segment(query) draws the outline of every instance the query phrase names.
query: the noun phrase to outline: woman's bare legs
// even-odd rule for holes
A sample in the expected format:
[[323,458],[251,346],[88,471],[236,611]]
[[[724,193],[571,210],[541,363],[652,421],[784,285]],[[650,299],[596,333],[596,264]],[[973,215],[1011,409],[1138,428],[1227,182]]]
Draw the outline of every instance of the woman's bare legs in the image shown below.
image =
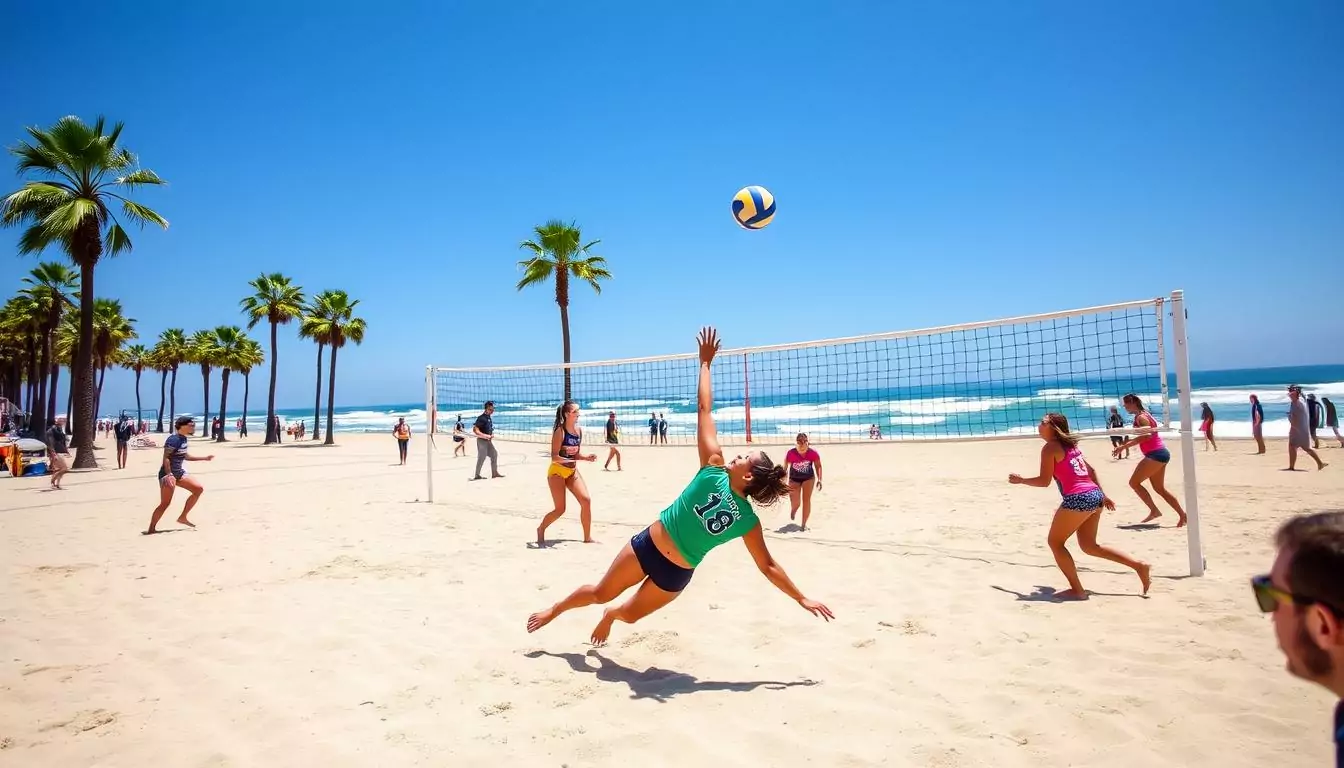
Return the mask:
[[606,609],[602,618],[592,631],[590,639],[594,645],[603,645],[609,636],[613,622],[617,620],[632,624],[673,601],[680,593],[666,592],[655,585],[652,580],[646,578],[632,597],[619,606],[614,606]]
[[580,504],[580,519],[584,543],[594,543],[591,534],[591,496],[583,476],[577,472],[567,482],[569,490]]
[[1149,493],[1143,486],[1143,482],[1149,479],[1157,469],[1166,465],[1145,457],[1139,461],[1134,470],[1128,484],[1149,510],[1149,515],[1140,522],[1144,523],[1151,522],[1162,515]]
[[802,483],[801,495],[802,497],[802,513],[800,526],[802,530],[806,531],[811,511],[811,501],[816,482],[815,476]]
[[801,485],[790,480],[789,483],[789,495],[791,508],[790,517],[791,522],[795,519],[801,502]]
[[619,472],[622,468],[621,461],[621,455],[618,449],[614,445],[609,447],[609,454],[604,464],[604,470],[608,469],[613,457],[616,461]]
[[1151,584],[1150,571],[1150,564],[1133,559],[1118,551],[1097,543],[1097,534],[1102,513],[1100,511],[1090,516],[1077,530],[1077,540],[1083,553],[1095,557],[1115,562],[1135,570],[1141,581],[1143,592],[1146,596]]
[[1058,593],[1059,597],[1067,599],[1087,599],[1087,594],[1081,585],[1073,558],[1065,546],[1068,539],[1095,513],[1091,512],[1081,512],[1059,508],[1056,512],[1049,530],[1047,541],[1057,565],[1063,573],[1070,586],[1068,590]]
[[553,501],[553,510],[545,515],[537,530],[537,546],[544,546],[546,529],[563,515],[566,510],[566,479],[555,475],[547,475],[547,482]]
[[160,481],[160,503],[153,511],[149,526],[144,534],[153,534],[157,532],[156,527],[159,521],[170,504],[175,491],[175,486],[169,486]]
[[1187,517],[1178,499],[1165,487],[1165,474],[1168,464],[1159,464],[1157,470],[1150,476],[1150,483],[1154,491],[1170,505],[1178,515],[1177,529],[1187,524]]
[[1344,448],[1344,436],[1342,436],[1338,427],[1332,427],[1333,434],[1339,442],[1341,448]]
[[547,609],[530,615],[526,626],[529,633],[537,631],[566,611],[596,603],[608,603],[643,579],[645,574],[629,542],[626,542],[613,561],[606,573],[597,584],[581,586],[564,599]]
[[177,519],[177,523],[193,527],[195,527],[193,523],[189,522],[188,515],[195,506],[204,490],[203,486],[198,481],[188,476],[177,480],[177,486],[189,491],[190,495],[184,506],[183,511]]

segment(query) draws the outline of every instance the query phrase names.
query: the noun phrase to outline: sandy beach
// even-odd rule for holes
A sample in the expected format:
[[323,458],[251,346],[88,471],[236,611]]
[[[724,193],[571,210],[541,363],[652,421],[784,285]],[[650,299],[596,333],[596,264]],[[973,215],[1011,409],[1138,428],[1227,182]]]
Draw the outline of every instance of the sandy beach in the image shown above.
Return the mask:
[[[1325,766],[1331,702],[1324,691],[1287,676],[1268,620],[1257,612],[1246,579],[1270,568],[1272,531],[1289,514],[1338,504],[1344,487],[1344,452],[1322,441],[1327,470],[1287,474],[1283,441],[1258,458],[1248,442],[1226,441],[1220,453],[1197,452],[1208,574],[1187,579],[1186,538],[1169,513],[1158,528],[1134,528],[1144,510],[1125,484],[1134,461],[1112,462],[1102,440],[1082,445],[1120,509],[1102,519],[1101,540],[1154,564],[1154,586],[1145,600],[1133,573],[1074,551],[1093,599],[1079,604],[1043,601],[1041,589],[1066,587],[1043,541],[1057,492],[1008,485],[1008,472],[1034,473],[1039,442],[818,446],[827,472],[808,533],[789,532],[786,503],[763,513],[771,549],[805,593],[831,606],[836,622],[818,621],[771,587],[736,542],[711,553],[682,597],[636,626],[617,624],[609,646],[595,651],[586,642],[600,609],[572,611],[533,636],[524,632],[526,616],[601,575],[619,547],[673,498],[697,468],[693,447],[628,447],[624,472],[602,472],[600,461],[583,469],[594,496],[595,546],[578,543],[577,506],[550,531],[561,543],[541,551],[530,546],[538,519],[549,507],[541,446],[501,443],[503,479],[468,483],[475,457],[452,459],[449,437],[438,437],[435,505],[425,504],[424,437],[414,436],[409,466],[399,468],[392,436],[340,435],[338,447],[192,442],[193,454],[216,453],[216,460],[189,466],[209,490],[192,516],[199,528],[142,537],[156,494],[157,450],[133,450],[129,468],[68,475],[64,492],[48,492],[46,478],[0,480],[0,534],[4,541],[0,612],[0,766],[646,766],[710,764],[728,766]],[[102,464],[116,466],[111,448],[103,442]],[[162,526],[174,530],[180,497]],[[1168,482],[1180,485],[1178,455]]]

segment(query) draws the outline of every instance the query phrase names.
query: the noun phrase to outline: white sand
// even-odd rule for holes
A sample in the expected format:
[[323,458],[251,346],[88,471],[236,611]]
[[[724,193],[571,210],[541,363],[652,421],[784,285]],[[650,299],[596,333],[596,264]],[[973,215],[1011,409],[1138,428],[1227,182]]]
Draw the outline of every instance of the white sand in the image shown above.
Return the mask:
[[[595,652],[585,643],[600,609],[575,610],[532,637],[524,632],[525,617],[602,574],[620,545],[671,500],[696,468],[693,448],[629,448],[621,474],[584,468],[594,495],[597,545],[579,545],[576,507],[550,533],[571,540],[541,552],[527,547],[548,501],[539,446],[502,445],[504,480],[468,483],[474,458],[452,460],[449,438],[439,437],[438,504],[424,505],[423,437],[415,436],[410,467],[394,467],[392,438],[341,435],[339,447],[228,445],[211,464],[191,465],[209,491],[193,515],[199,530],[141,537],[156,496],[156,451],[134,451],[130,469],[70,475],[64,493],[46,492],[46,479],[0,480],[4,580],[0,592],[0,766],[665,766],[1208,766],[1325,765],[1329,757],[1329,695],[1286,674],[1268,620],[1257,613],[1246,578],[1269,569],[1272,531],[1287,514],[1337,503],[1344,488],[1344,450],[1326,449],[1326,471],[1284,474],[1284,444],[1274,441],[1269,457],[1249,456],[1249,444],[1229,442],[1220,454],[1198,453],[1208,574],[1187,580],[1186,536],[1172,528],[1126,530],[1143,512],[1124,484],[1133,462],[1112,463],[1100,442],[1084,446],[1121,508],[1103,519],[1101,540],[1155,563],[1152,597],[1139,599],[1134,574],[1076,552],[1092,601],[1066,604],[1021,599],[1041,586],[1065,587],[1043,542],[1056,491],[1008,486],[1007,473],[1034,471],[1038,443],[820,446],[828,477],[809,533],[767,534],[773,551],[805,593],[832,606],[837,622],[818,621],[771,587],[736,542],[712,553],[681,598],[636,626],[616,625],[610,646]],[[764,514],[770,531],[787,523],[787,506]],[[164,518],[171,530],[181,501]]]

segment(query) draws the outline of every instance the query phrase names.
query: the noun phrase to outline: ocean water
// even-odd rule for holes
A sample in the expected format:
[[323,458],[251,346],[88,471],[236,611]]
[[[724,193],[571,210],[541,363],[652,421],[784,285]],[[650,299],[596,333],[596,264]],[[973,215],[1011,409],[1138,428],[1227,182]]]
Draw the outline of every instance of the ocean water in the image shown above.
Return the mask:
[[[791,443],[796,432],[807,432],[816,443],[867,441],[873,424],[880,428],[883,440],[956,438],[1034,433],[1039,417],[1049,410],[1065,413],[1075,431],[1104,430],[1108,412],[1133,385],[1130,379],[1111,381],[1100,379],[1082,387],[1070,382],[1035,381],[1029,384],[976,385],[973,389],[954,385],[908,389],[872,389],[751,397],[750,412],[752,440],[764,443]],[[1224,437],[1249,437],[1251,432],[1249,394],[1258,394],[1265,411],[1265,435],[1285,437],[1288,431],[1286,386],[1295,382],[1319,398],[1328,397],[1344,410],[1344,364],[1300,367],[1192,372],[1192,400],[1197,423],[1200,403],[1207,402],[1216,414],[1215,434]],[[682,397],[638,397],[580,401],[582,423],[596,443],[609,410],[616,410],[623,443],[647,443],[649,413],[660,413],[668,423],[668,443],[693,442],[696,416],[693,391]],[[336,432],[390,432],[398,417],[404,417],[417,432],[424,429],[426,413],[423,402],[339,407],[335,412]],[[558,402],[496,402],[495,429],[502,438],[542,441],[548,440]],[[745,438],[748,409],[744,398],[716,398],[714,413],[721,440],[739,441]],[[437,415],[440,431],[450,431],[459,413],[469,429],[482,403],[439,403]],[[1150,390],[1137,392],[1160,421],[1164,420],[1160,380],[1152,376]],[[304,421],[312,432],[312,408],[278,409],[284,422]],[[1179,425],[1175,375],[1168,382],[1168,412],[1173,428]],[[258,410],[249,403],[249,431],[260,435],[264,418],[264,400]],[[228,415],[230,433],[238,413]]]

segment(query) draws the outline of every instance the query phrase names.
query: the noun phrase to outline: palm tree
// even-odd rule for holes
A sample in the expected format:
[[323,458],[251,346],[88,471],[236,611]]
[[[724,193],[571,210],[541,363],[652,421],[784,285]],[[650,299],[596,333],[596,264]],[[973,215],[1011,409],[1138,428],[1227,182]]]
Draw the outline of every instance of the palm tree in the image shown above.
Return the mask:
[[[553,277],[555,282],[555,299],[560,309],[563,349],[563,362],[567,364],[572,360],[568,311],[570,299],[569,283],[571,278],[586,282],[600,295],[601,289],[600,281],[612,278],[603,257],[590,255],[590,249],[601,241],[595,240],[582,245],[582,234],[577,224],[552,220],[535,228],[535,239],[522,242],[519,247],[532,254],[531,258],[518,262],[525,274],[516,286],[519,291],[529,286],[542,284]],[[571,370],[566,366],[563,381],[563,399],[571,399]]]
[[216,441],[226,442],[226,413],[228,385],[231,371],[241,367],[241,357],[245,350],[247,338],[239,326],[219,326],[214,330],[210,353],[213,361],[222,371],[219,417],[221,427]]
[[161,377],[160,388],[160,404],[157,410],[157,419],[155,431],[161,434],[164,430],[164,410],[167,394],[166,389],[169,367],[166,363],[159,345],[157,344],[149,352],[146,358],[147,364],[150,369],[159,373]]
[[169,424],[174,423],[176,417],[175,404],[175,387],[179,366],[183,363],[188,361],[188,342],[183,330],[179,328],[170,328],[160,333],[159,340],[156,344],[155,349],[164,365],[171,374],[171,381],[169,389]]
[[133,325],[135,319],[124,317],[120,301],[113,299],[95,299],[94,315],[95,329],[93,346],[98,374],[95,401],[95,415],[99,412],[103,385],[107,368],[121,363],[124,343],[138,337]]
[[[71,384],[67,392],[67,404],[65,412],[68,417],[74,413],[75,379],[75,362],[77,355],[80,317],[74,313],[67,313],[62,318],[61,323],[56,332],[55,338],[56,360],[61,364],[65,365],[70,375]],[[66,418],[65,434],[70,435],[73,429],[72,418]],[[55,413],[54,403],[50,410]]]
[[68,267],[58,262],[42,262],[22,280],[30,287],[21,290],[20,294],[28,297],[46,310],[46,316],[40,324],[41,347],[38,368],[37,397],[31,409],[34,421],[43,426],[54,412],[55,392],[59,375],[59,366],[53,363],[54,337],[66,308],[76,306],[71,296],[78,288],[78,275]]
[[142,420],[142,407],[140,389],[140,383],[143,370],[151,364],[150,350],[142,344],[135,344],[125,348],[120,364],[125,368],[134,372],[135,378],[136,409],[137,411],[136,424],[137,430]]
[[144,186],[164,183],[152,170],[138,168],[133,153],[117,144],[124,125],[118,123],[107,133],[101,115],[91,127],[75,116],[67,116],[48,129],[28,127],[29,138],[10,151],[17,157],[17,173],[30,176],[23,186],[0,201],[0,226],[24,226],[17,245],[20,254],[37,253],[56,245],[80,267],[80,322],[72,391],[78,392],[75,426],[76,469],[97,467],[93,451],[95,396],[93,380],[95,268],[104,251],[111,256],[132,250],[132,242],[111,208],[118,203],[126,220],[142,227],[149,222],[166,229],[169,223],[157,212],[122,195]]
[[286,324],[302,315],[304,298],[302,289],[281,273],[263,274],[248,284],[254,289],[254,294],[243,299],[240,303],[247,317],[249,330],[264,320],[270,322],[270,370],[265,445],[280,441],[275,422],[275,394],[277,378],[277,329],[279,324]]
[[[16,401],[24,405],[29,414],[36,413],[37,381],[40,357],[37,342],[47,311],[40,301],[23,294],[10,298],[6,305],[5,330],[18,338],[21,350],[19,357],[21,364],[21,386],[16,392]],[[39,423],[36,428],[45,429],[45,423]]]
[[248,400],[250,392],[250,371],[255,367],[264,363],[265,357],[260,343],[247,336],[237,359],[238,368],[244,375],[245,385],[242,418],[244,425],[246,424],[248,409]]
[[[214,336],[212,331],[200,330],[192,334],[187,341],[187,362],[199,364],[203,382],[203,401],[202,414],[203,428],[208,430],[210,409],[209,402],[209,379],[213,361],[213,348]],[[212,433],[206,432],[212,437]]]
[[299,334],[301,338],[313,339],[317,346],[316,388],[314,426],[312,440],[320,440],[321,396],[323,350],[328,341],[324,331],[327,327],[325,319],[329,312],[321,299],[328,294],[324,293],[310,301],[304,308],[305,313],[301,321]]
[[363,342],[366,326],[365,320],[353,316],[353,312],[359,301],[351,301],[344,290],[323,291],[317,298],[313,306],[319,309],[321,315],[315,315],[305,321],[310,324],[310,337],[327,339],[325,343],[331,347],[330,369],[328,375],[327,433],[324,445],[334,445],[334,399],[337,352],[348,340],[357,345]]

